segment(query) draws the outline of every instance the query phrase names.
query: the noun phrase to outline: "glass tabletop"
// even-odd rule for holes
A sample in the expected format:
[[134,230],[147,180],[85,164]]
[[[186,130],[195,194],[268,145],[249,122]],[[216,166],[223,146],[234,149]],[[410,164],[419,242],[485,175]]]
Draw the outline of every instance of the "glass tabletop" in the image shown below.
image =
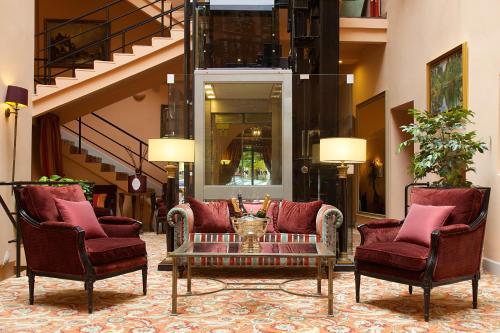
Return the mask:
[[241,243],[235,242],[222,242],[206,243],[187,241],[173,252],[169,253],[169,256],[182,257],[217,257],[221,256],[228,257],[234,256],[235,257],[304,257],[335,257],[335,254],[323,243],[290,243],[264,242],[260,243],[261,247],[261,252],[243,252],[241,248]]

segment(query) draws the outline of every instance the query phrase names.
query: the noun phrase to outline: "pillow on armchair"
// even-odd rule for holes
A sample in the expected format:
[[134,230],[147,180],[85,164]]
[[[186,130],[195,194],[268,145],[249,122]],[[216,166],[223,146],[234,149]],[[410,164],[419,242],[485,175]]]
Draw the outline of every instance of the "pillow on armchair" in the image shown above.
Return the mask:
[[99,223],[93,209],[92,205],[87,201],[73,202],[55,198],[55,204],[64,222],[81,227],[85,232],[85,239],[102,238],[106,238],[108,237]]
[[428,206],[416,204],[412,204],[406,217],[405,220],[394,241],[406,242],[429,247],[430,245],[431,235],[432,231],[444,225],[445,222],[448,218],[455,207],[456,206]]

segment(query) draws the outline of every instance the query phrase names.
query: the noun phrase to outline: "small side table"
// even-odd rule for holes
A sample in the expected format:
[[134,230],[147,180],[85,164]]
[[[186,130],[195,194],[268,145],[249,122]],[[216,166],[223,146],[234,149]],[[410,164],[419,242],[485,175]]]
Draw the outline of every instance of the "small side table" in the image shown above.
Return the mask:
[[[156,197],[155,190],[149,189],[145,192],[136,193],[124,192],[119,192],[119,205],[121,214],[123,215],[125,197],[131,197],[132,213],[132,218],[133,218],[144,223],[144,231],[153,231],[152,225],[153,225],[154,210]],[[146,200],[149,199],[151,207],[150,213],[146,222],[144,214]]]

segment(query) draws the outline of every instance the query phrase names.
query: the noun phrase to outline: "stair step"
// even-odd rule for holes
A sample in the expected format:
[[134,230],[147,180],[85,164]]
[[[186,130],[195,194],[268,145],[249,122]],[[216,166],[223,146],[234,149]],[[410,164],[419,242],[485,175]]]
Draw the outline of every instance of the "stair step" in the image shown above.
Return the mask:
[[116,180],[124,180],[128,181],[129,174],[124,172],[116,172]]
[[140,45],[133,45],[132,48],[134,55],[139,56],[143,56],[150,53],[154,51],[156,49],[152,46]]
[[75,77],[79,80],[83,80],[87,79],[96,75],[96,71],[91,69],[76,69],[75,72]]
[[75,144],[74,143],[74,142],[70,140],[64,139],[62,139],[63,144],[70,145],[70,146]]
[[118,65],[124,64],[136,58],[136,57],[134,54],[130,53],[113,53],[113,61]]
[[108,61],[95,60],[94,63],[94,70],[98,72],[102,72],[107,71],[117,66],[116,65],[114,62]]
[[54,85],[45,85],[37,84],[36,87],[37,96],[39,97],[47,95],[52,93],[58,90],[59,88],[58,86]]
[[164,47],[172,43],[172,38],[168,37],[152,37],[152,46],[155,47],[159,48]]
[[60,88],[64,88],[72,85],[79,81],[77,80],[79,79],[72,77],[57,77],[55,78],[56,86],[58,86]]
[[115,172],[115,166],[107,163],[101,163],[101,171],[104,172]]
[[86,162],[95,163],[100,163],[102,162],[102,158],[95,156],[91,155],[87,155],[86,158]]
[[[79,146],[73,145],[71,146],[70,147],[70,153],[73,154],[79,154],[78,147]],[[82,148],[81,150],[81,154],[83,155],[87,155],[88,151],[86,149]]]

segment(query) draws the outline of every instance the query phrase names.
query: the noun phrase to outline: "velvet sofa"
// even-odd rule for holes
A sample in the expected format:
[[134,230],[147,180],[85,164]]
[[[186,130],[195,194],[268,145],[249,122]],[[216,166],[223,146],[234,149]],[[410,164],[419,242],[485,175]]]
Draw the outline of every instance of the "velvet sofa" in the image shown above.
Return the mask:
[[[29,284],[29,303],[33,305],[34,297],[35,276],[41,276],[73,280],[83,281],[87,293],[89,314],[93,312],[93,286],[95,281],[112,277],[142,269],[143,294],[147,292],[147,255],[145,242],[138,237],[143,224],[127,217],[107,216],[96,218],[91,205],[87,201],[79,184],[61,187],[39,186],[16,187],[15,194],[20,218],[19,224],[25,251]],[[89,238],[91,227],[75,225],[62,218],[62,213],[58,206],[58,199],[66,203],[86,204],[93,220],[101,233],[101,237]],[[84,223],[91,219],[81,218]]]
[[[274,227],[272,220],[266,234],[261,238],[261,242],[302,243],[309,243],[324,242],[335,254],[337,246],[337,230],[343,222],[343,215],[338,209],[330,205],[322,204],[314,217],[314,230],[310,233],[297,233],[281,232]],[[193,211],[188,203],[184,203],[176,206],[169,211],[167,217],[168,223],[174,228],[174,249],[183,244],[186,240],[209,243],[225,241],[237,242],[241,241],[240,236],[232,232],[219,232],[208,230],[201,232],[197,231],[195,225],[196,223]],[[316,267],[316,262],[314,259],[290,258],[277,261],[266,258],[261,258],[252,260],[245,260],[242,258],[237,258],[231,261],[227,258],[207,257],[203,257],[194,259],[193,266],[200,266],[299,266]],[[269,207],[267,215],[271,220],[279,218],[281,207],[281,202],[273,201]],[[257,212],[262,206],[262,202],[248,202],[243,204],[248,212]],[[231,215],[231,211],[227,211],[227,217]]]

